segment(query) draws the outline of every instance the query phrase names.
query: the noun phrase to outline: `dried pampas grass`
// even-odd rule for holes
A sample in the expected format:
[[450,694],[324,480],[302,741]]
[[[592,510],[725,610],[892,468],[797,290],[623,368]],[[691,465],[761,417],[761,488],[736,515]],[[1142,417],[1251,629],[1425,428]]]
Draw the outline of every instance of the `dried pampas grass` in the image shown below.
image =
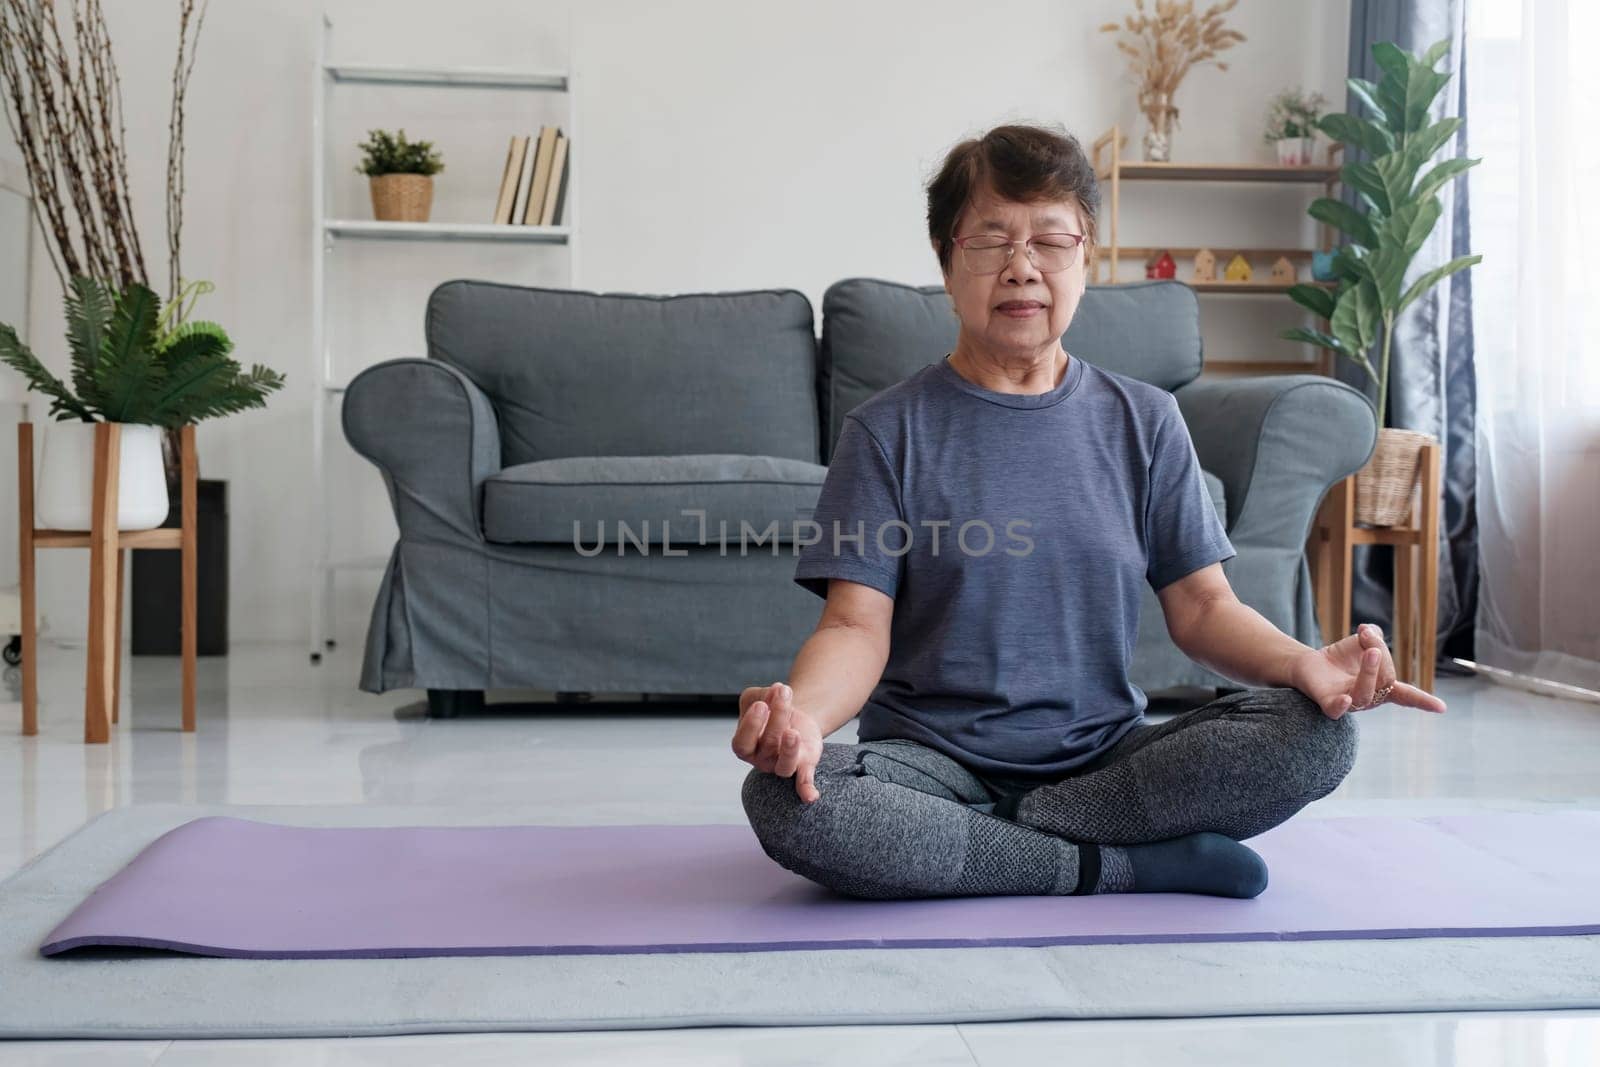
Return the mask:
[[1175,93],[1191,67],[1213,61],[1220,71],[1228,69],[1227,63],[1216,60],[1217,54],[1246,39],[1243,34],[1225,27],[1221,17],[1236,6],[1237,0],[1223,0],[1196,16],[1193,0],[1153,0],[1153,15],[1146,13],[1144,0],[1135,0],[1136,11],[1121,23],[1110,22],[1099,27],[1101,32],[1125,32],[1126,36],[1117,42],[1117,49],[1129,57],[1129,67],[1139,85],[1138,107],[1154,125],[1159,123],[1163,99],[1176,120]]

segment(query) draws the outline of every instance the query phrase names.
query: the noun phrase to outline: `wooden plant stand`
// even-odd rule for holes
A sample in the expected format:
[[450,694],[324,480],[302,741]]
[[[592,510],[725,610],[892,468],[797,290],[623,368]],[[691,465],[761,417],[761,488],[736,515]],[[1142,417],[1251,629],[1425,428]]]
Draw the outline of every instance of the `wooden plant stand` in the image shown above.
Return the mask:
[[37,735],[37,648],[34,549],[87,547],[90,551],[89,620],[84,742],[106,743],[118,718],[124,549],[176,549],[182,552],[182,730],[195,732],[196,644],[196,478],[195,426],[181,427],[181,527],[122,532],[117,529],[120,424],[101,422],[94,425],[92,518],[90,531],[47,530],[34,528],[32,423],[18,424],[19,503],[23,657],[22,672],[23,735]]
[[1355,526],[1355,476],[1344,479],[1329,489],[1314,521],[1307,548],[1319,621],[1325,643],[1333,643],[1352,632],[1352,546],[1358,544],[1387,544],[1394,549],[1394,599],[1393,654],[1397,678],[1432,693],[1436,650],[1440,484],[1440,445],[1436,442],[1423,445],[1415,494],[1406,522],[1393,527]]

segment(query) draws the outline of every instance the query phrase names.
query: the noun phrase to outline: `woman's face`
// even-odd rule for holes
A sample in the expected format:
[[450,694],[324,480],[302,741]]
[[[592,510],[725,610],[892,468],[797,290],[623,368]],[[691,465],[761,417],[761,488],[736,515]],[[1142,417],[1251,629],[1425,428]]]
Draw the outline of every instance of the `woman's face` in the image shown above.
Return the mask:
[[[1068,269],[1043,273],[1032,263],[1022,244],[1016,245],[1006,265],[996,274],[975,274],[966,267],[960,247],[953,248],[950,267],[944,273],[944,284],[954,303],[964,342],[994,359],[1009,362],[1030,362],[1054,351],[1072,319],[1086,285],[1088,244],[1080,245]],[[1020,241],[1045,233],[1087,233],[1076,201],[1023,203],[1000,199],[986,189],[973,198],[958,221],[954,237],[988,233]]]

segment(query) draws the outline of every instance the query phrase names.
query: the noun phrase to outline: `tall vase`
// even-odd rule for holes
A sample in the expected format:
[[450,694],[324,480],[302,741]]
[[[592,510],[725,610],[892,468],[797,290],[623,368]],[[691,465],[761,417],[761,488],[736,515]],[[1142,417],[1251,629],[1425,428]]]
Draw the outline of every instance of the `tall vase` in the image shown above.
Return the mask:
[[1163,93],[1154,95],[1150,108],[1145,112],[1150,125],[1143,137],[1144,157],[1147,162],[1170,162],[1171,139],[1178,115],[1177,109],[1172,105],[1168,94]]

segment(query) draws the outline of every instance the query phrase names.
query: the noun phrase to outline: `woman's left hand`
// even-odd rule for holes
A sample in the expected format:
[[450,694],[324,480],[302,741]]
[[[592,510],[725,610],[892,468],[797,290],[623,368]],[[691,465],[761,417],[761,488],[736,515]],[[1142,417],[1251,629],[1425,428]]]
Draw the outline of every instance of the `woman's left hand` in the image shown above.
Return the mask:
[[1356,631],[1337,642],[1301,656],[1292,667],[1292,685],[1314,699],[1328,717],[1337,719],[1348,711],[1366,710],[1387,702],[1439,713],[1446,711],[1446,702],[1420,688],[1397,681],[1392,657],[1377,627],[1364,623]]

